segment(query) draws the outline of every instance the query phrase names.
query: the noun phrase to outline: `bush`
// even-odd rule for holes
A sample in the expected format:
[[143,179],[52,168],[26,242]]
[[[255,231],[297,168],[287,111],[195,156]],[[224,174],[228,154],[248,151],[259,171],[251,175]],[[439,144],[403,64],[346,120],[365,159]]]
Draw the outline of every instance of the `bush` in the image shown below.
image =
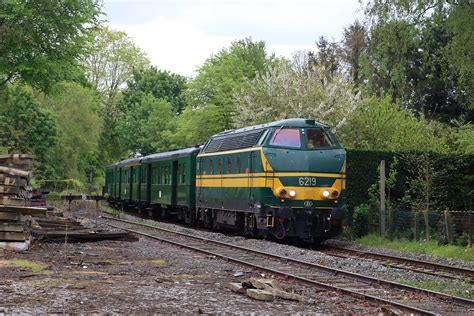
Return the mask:
[[358,206],[356,206],[354,211],[352,225],[352,230],[355,236],[357,237],[361,237],[367,235],[369,230],[368,220],[369,218],[368,214],[369,212],[369,206],[366,204],[362,204]]

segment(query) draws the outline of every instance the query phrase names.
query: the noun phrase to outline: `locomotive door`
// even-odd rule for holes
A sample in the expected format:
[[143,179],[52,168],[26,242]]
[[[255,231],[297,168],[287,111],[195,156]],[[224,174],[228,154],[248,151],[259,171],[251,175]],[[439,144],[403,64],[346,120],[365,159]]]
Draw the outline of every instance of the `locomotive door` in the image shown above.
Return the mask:
[[254,203],[253,192],[253,179],[252,175],[253,165],[253,159],[255,155],[255,153],[254,151],[250,151],[248,157],[248,165],[245,171],[247,175],[248,181],[248,191],[249,195],[248,196],[248,200],[249,204],[253,204]]

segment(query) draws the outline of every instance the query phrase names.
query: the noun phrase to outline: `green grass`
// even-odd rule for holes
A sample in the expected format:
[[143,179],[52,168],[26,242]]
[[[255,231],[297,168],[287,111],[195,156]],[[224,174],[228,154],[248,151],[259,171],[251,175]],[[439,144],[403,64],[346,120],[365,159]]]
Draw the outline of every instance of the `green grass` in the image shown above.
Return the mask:
[[29,260],[21,259],[13,259],[9,260],[0,260],[0,267],[4,266],[5,267],[16,267],[30,270],[34,273],[39,273],[45,271],[45,266],[35,262]]
[[427,280],[420,281],[412,280],[407,280],[401,279],[400,283],[417,287],[433,291],[444,293],[449,295],[474,299],[474,293],[472,285],[463,281],[459,281],[445,280],[447,281]]
[[431,255],[448,258],[452,258],[471,261],[474,261],[474,250],[462,247],[451,245],[440,245],[435,241],[390,241],[375,235],[370,234],[355,240],[356,243],[382,248],[387,248],[396,250],[426,254]]

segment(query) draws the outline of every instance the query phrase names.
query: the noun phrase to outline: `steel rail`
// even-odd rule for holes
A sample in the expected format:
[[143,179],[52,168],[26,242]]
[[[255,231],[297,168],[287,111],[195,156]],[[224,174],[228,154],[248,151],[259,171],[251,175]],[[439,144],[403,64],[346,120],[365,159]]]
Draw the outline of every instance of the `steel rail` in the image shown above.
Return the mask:
[[[441,277],[446,277],[460,280],[460,275],[465,276],[469,279],[469,283],[474,284],[474,270],[454,266],[450,266],[442,264],[420,260],[403,257],[396,257],[391,255],[387,255],[378,253],[368,252],[363,250],[353,249],[337,246],[329,245],[325,245],[326,248],[336,250],[353,254],[357,256],[362,256],[370,259],[387,261],[394,262],[402,264],[407,264],[437,271],[441,271],[450,273],[456,275],[441,275],[434,272],[410,268],[411,267],[405,267],[393,266],[398,268],[410,270]],[[330,253],[326,253],[329,255],[334,255]],[[338,254],[333,254],[336,256]]]
[[[355,279],[371,284],[382,285],[417,293],[421,293],[439,298],[449,303],[454,303],[470,308],[474,307],[474,301],[468,299],[452,296],[442,293],[427,290],[411,286],[389,281],[374,278],[355,273],[303,261],[296,259],[255,250],[210,239],[170,230],[150,225],[104,216],[103,218],[162,231],[202,241],[240,250],[257,254],[263,256],[269,257],[286,262],[290,262],[325,271]],[[240,260],[191,246],[164,239],[158,236],[159,239],[179,246],[184,247],[214,255],[229,260],[243,264],[250,265],[256,268],[295,279],[305,283],[310,284],[343,292],[353,296],[369,300],[380,303],[385,303],[405,309],[407,309],[421,313],[435,314],[435,313],[408,305],[388,300],[378,297],[316,281],[272,269],[251,263],[247,263]],[[133,231],[135,232],[156,239],[158,237]]]

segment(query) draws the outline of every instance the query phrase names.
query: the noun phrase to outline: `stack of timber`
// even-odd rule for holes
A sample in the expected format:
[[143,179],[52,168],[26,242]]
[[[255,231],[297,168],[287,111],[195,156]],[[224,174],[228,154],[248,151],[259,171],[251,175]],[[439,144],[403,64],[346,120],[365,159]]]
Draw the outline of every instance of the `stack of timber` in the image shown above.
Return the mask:
[[30,242],[31,216],[46,215],[46,208],[31,207],[32,188],[30,184],[32,177],[32,169],[34,161],[32,156],[19,154],[11,154],[9,155],[0,155],[0,248],[23,250],[28,249]]
[[32,188],[30,184],[33,175],[31,170],[34,162],[33,157],[29,155],[15,154],[11,154],[7,155],[0,155],[0,204],[6,205],[29,206],[32,195]]

